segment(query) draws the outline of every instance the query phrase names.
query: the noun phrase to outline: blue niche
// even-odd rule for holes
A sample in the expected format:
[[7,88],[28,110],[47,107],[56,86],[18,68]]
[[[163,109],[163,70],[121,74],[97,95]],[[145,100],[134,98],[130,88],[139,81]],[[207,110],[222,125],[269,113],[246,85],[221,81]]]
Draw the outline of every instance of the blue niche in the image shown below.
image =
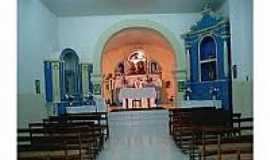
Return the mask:
[[63,50],[60,56],[60,60],[63,62],[63,74],[62,89],[64,96],[62,99],[62,100],[66,100],[68,96],[73,96],[77,98],[81,97],[80,96],[80,90],[79,85],[80,87],[79,81],[80,77],[79,76],[79,58],[74,50],[68,48]]
[[190,32],[187,33],[180,36],[184,39],[186,48],[186,58],[189,62],[187,67],[187,79],[185,83],[186,93],[186,99],[193,100],[221,100],[223,109],[228,110],[232,110],[231,83],[230,68],[231,64],[230,59],[230,35],[229,20],[222,18],[217,18],[211,10],[206,8],[202,13],[202,18],[194,25],[190,28]]
[[89,63],[79,63],[79,57],[73,49],[67,48],[62,51],[59,60],[48,60],[44,61],[45,90],[45,99],[47,104],[51,104],[57,108],[53,108],[58,115],[62,115],[66,113],[66,107],[73,107],[84,105],[94,105],[95,103],[92,96],[93,90],[93,86],[91,80],[91,75],[93,72],[93,65]]

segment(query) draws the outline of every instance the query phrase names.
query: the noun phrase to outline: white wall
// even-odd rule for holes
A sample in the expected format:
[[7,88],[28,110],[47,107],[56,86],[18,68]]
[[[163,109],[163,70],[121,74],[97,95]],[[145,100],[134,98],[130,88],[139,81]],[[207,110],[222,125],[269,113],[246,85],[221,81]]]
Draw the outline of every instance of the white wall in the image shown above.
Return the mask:
[[231,28],[231,43],[232,61],[232,65],[237,65],[238,73],[238,78],[233,80],[233,98],[234,112],[240,112],[247,116],[251,116],[253,112],[252,113],[253,103],[253,88],[252,87],[253,79],[253,23],[252,19],[253,15],[252,9],[253,7],[252,0],[229,0],[229,13]]
[[222,16],[225,17],[227,17],[228,19],[229,15],[229,1],[227,0],[225,0],[221,7],[220,8],[216,10],[216,14],[217,13]]
[[253,31],[252,24],[253,26],[252,17],[253,15],[252,10],[253,6],[252,4],[252,0],[226,0],[222,6],[216,12],[225,17],[228,17],[230,21],[231,43],[231,56],[232,65],[237,65],[237,70],[238,74],[236,79],[233,79],[232,87],[233,89],[233,111],[236,112],[241,113],[245,116],[252,116],[253,112]]
[[230,18],[231,28],[231,34],[232,60],[232,64],[236,64],[238,66],[239,70],[239,76],[238,80],[245,80],[247,75],[250,78],[252,78],[252,72],[253,50],[253,38],[252,34],[253,30],[252,25],[253,24],[252,19],[253,14],[252,11],[252,0],[230,0],[229,3]]
[[147,20],[155,22],[160,24],[168,29],[175,36],[177,40],[180,45],[184,46],[184,41],[180,38],[180,34],[188,31],[191,25],[197,21],[199,17],[197,13],[195,14],[158,14],[136,15],[124,15],[102,16],[98,16],[76,17],[59,17],[59,30],[58,34],[59,40],[59,47],[61,50],[65,48],[70,47],[74,49],[78,54],[82,61],[92,62],[98,59],[93,59],[95,52],[95,48],[98,44],[98,40],[105,31],[109,29],[116,24],[125,21],[130,21],[131,24],[133,20]]
[[25,126],[27,122],[35,120],[39,120],[46,115],[45,107],[43,101],[43,94],[39,95],[35,95],[34,80],[41,80],[41,91],[44,92],[43,62],[45,58],[49,56],[49,54],[56,50],[58,45],[57,34],[57,20],[56,16],[49,11],[39,0],[19,0],[18,3],[18,118],[19,126]]

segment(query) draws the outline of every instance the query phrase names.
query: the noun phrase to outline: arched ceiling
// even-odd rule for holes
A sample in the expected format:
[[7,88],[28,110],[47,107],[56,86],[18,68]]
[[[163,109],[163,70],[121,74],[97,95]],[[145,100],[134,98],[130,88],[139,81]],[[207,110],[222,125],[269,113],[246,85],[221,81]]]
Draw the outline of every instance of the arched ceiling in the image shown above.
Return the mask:
[[146,45],[153,46],[167,50],[173,52],[169,43],[160,33],[151,29],[143,28],[129,28],[120,31],[114,34],[107,42],[103,51],[103,53],[106,53],[115,49],[116,49],[129,46],[134,48],[135,50],[137,46],[139,49],[141,45],[145,46]]
[[157,14],[180,13],[185,13],[200,12],[204,6],[205,2],[211,2],[211,7],[215,10],[221,7],[225,0],[41,0],[47,7],[59,17],[66,16],[84,16],[95,15],[130,14]]

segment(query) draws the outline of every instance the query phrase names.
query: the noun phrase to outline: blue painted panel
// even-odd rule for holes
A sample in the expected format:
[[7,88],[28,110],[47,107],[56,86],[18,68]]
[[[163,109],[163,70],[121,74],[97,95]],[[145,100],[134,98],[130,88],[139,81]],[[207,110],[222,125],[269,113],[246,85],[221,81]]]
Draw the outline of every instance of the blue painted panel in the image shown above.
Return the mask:
[[198,62],[198,45],[197,43],[193,43],[192,46],[192,48],[190,50],[190,61],[191,77],[191,82],[195,82],[199,80],[199,74],[198,67],[199,69]]
[[44,68],[45,84],[45,96],[46,102],[52,102],[53,100],[53,90],[52,75],[52,70],[51,63],[47,61],[45,61],[44,64]]
[[66,112],[66,108],[67,104],[65,103],[58,103],[57,106],[58,112],[58,116],[64,115]]
[[216,97],[217,100],[221,100],[222,102],[222,107],[226,110],[228,110],[229,109],[231,104],[230,101],[229,85],[229,81],[224,80],[222,81],[211,81],[199,83],[187,83],[186,86],[191,88],[192,92],[190,96],[190,99],[193,100],[209,100],[213,99],[213,95],[211,94],[211,90],[214,88],[218,88],[219,90]]

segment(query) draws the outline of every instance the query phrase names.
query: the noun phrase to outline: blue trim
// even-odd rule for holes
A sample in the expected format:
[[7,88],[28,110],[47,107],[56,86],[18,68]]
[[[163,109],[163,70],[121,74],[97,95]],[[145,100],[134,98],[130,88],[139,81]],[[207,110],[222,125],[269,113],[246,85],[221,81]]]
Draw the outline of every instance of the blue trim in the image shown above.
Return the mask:
[[67,104],[65,103],[58,103],[57,106],[58,112],[58,116],[64,115],[66,112],[66,108]]
[[46,102],[52,102],[53,100],[53,90],[52,75],[52,71],[51,62],[45,61],[44,64],[44,68],[45,84],[45,96]]

